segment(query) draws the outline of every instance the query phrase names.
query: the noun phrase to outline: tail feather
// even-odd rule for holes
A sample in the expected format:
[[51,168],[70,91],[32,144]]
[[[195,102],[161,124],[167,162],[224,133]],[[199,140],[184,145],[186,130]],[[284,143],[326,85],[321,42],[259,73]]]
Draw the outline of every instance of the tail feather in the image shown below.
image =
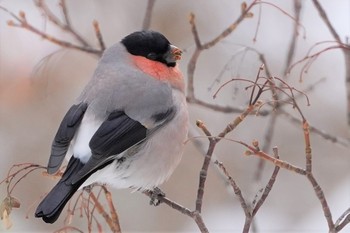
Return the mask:
[[36,217],[41,218],[47,223],[53,223],[57,220],[59,216],[66,204],[70,199],[73,195],[84,182],[88,177],[88,176],[76,183],[72,185],[72,181],[74,178],[74,176],[84,165],[80,160],[72,156],[69,162],[66,170],[63,175],[61,179],[42,201],[37,208],[35,215]]

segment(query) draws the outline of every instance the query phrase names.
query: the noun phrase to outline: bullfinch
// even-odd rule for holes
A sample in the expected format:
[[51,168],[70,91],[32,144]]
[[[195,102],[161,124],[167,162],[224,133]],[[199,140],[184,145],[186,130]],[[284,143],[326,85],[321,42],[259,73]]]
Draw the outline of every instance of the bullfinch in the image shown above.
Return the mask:
[[137,31],[127,36],[104,52],[91,79],[75,102],[64,117],[53,140],[47,170],[48,174],[54,174],[59,170],[65,157],[70,160],[60,180],[40,203],[34,215],[48,223],[53,223],[57,220],[65,205],[79,188],[95,183],[105,183],[116,188],[131,188],[139,190],[151,190],[167,180],[179,163],[182,156],[188,131],[188,113],[184,91],[184,80],[176,62],[181,58],[181,50],[170,43],[166,37],[159,32],[151,31]]

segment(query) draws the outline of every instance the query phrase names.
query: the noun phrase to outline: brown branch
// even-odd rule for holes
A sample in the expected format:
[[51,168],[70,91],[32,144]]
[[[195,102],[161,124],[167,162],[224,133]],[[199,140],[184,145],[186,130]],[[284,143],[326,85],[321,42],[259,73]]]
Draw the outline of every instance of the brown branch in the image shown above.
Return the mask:
[[304,33],[303,32],[303,37],[306,38],[306,31],[305,27],[301,24],[300,23],[297,19],[281,8],[275,4],[270,2],[263,1],[259,1],[258,4],[265,4],[271,6],[275,8],[285,15],[291,19],[295,22],[297,23],[298,27],[301,27],[302,28]]
[[255,106],[253,105],[249,105],[241,115],[237,117],[225,127],[225,128],[218,136],[219,138],[224,137],[229,133],[235,129],[245,118],[248,115],[255,109]]
[[[264,141],[262,149],[264,151],[268,151],[270,147],[271,149],[272,139],[274,135],[274,131],[276,124],[277,119],[279,115],[277,110],[273,110],[267,124],[264,135]],[[263,170],[264,170],[265,161],[264,159],[260,159],[257,166],[254,177],[255,180],[257,181],[261,180]]]
[[209,165],[217,142],[214,138],[210,137],[211,135],[209,131],[203,122],[199,122],[199,124],[197,120],[197,126],[208,136],[209,144],[209,145],[202,167],[200,171],[198,188],[197,192],[196,203],[196,208],[195,208],[198,213],[201,213],[202,209],[204,192],[205,184],[206,182]]
[[305,143],[305,147],[306,163],[306,171],[310,173],[312,172],[312,154],[310,138],[310,128],[308,123],[305,119],[303,122],[304,139]]
[[224,165],[220,162],[217,159],[214,163],[221,171],[224,175],[229,183],[234,192],[234,193],[238,198],[241,206],[244,212],[245,216],[245,221],[243,229],[243,232],[248,232],[252,222],[252,215],[250,209],[250,208],[247,204],[239,187],[236,183],[235,181],[228,172]]
[[197,126],[204,132],[207,137],[208,135],[209,145],[208,150],[204,159],[204,161],[200,172],[198,189],[197,193],[196,204],[196,212],[197,210],[200,214],[201,213],[203,202],[204,190],[207,177],[208,168],[213,154],[213,152],[217,143],[229,133],[235,129],[244,119],[247,115],[253,111],[255,107],[254,105],[249,105],[243,113],[226,126],[224,130],[216,137],[211,137],[212,135],[211,134],[205,125],[202,121],[197,121]]
[[323,192],[323,191],[314,177],[312,173],[307,173],[306,177],[310,182],[311,183],[316,195],[320,202],[323,210],[324,215],[328,224],[329,230],[329,232],[335,232],[335,227],[334,223],[332,219],[332,215],[328,205],[327,201]]
[[242,11],[240,16],[230,25],[224,30],[216,37],[215,38],[208,42],[203,44],[200,48],[203,49],[208,49],[212,47],[222,40],[224,39],[234,31],[243,20],[247,18],[247,16],[254,5],[260,1],[254,0],[253,2]]
[[[276,166],[265,188],[261,197],[258,201],[253,209],[252,214],[253,218],[254,217],[268,196],[276,180],[280,167]],[[273,149],[274,155],[276,159],[279,159],[278,151],[277,147],[274,147]]]
[[60,1],[60,5],[64,16],[65,22],[66,23],[61,22],[59,18],[52,12],[46,4],[44,0],[37,0],[35,1],[34,1],[36,6],[41,10],[48,19],[51,22],[63,30],[66,31],[75,37],[75,39],[85,47],[91,47],[87,41],[81,36],[77,33],[76,29],[73,28],[70,22],[68,14],[68,11],[66,7],[65,1],[63,0]]
[[187,77],[188,81],[187,88],[188,91],[187,92],[188,97],[187,99],[191,100],[193,103],[195,99],[196,101],[194,90],[194,74],[196,67],[198,58],[201,52],[197,47],[191,57],[187,67]]
[[112,232],[116,233],[120,233],[120,230],[113,221],[111,217],[107,214],[103,207],[93,192],[90,192],[89,196],[92,200],[94,202],[94,206],[97,210],[100,215],[104,218],[109,227]]
[[291,72],[292,69],[296,66],[306,61],[306,62],[302,67],[301,71],[300,72],[300,81],[304,80],[303,79],[303,74],[308,72],[308,71],[310,67],[313,63],[319,56],[327,51],[333,50],[336,49],[342,49],[343,51],[348,50],[350,50],[349,46],[342,44],[338,44],[340,45],[330,46],[328,47],[312,54],[308,55],[296,62],[291,65],[288,70],[287,73]]
[[234,119],[231,123],[229,123],[221,133],[215,138],[211,137],[211,134],[203,122],[199,121],[197,121],[197,126],[204,132],[207,137],[208,135],[209,145],[208,150],[204,159],[204,161],[200,172],[198,189],[197,193],[196,204],[196,211],[201,212],[203,202],[204,190],[207,177],[207,173],[211,158],[216,145],[221,139],[222,138],[237,127],[250,112],[254,109],[254,105],[251,105],[238,117]]
[[[310,132],[318,135],[326,140],[337,144],[346,148],[349,148],[350,146],[350,140],[340,137],[335,136],[328,133],[315,127],[309,125],[309,128]],[[290,121],[290,122],[294,124],[301,125],[302,123],[302,121],[296,117],[292,116],[291,114],[286,111],[282,109],[280,109],[280,113]]]
[[[167,205],[173,209],[195,220],[196,223],[201,232],[202,233],[209,233],[209,232],[202,218],[201,214],[197,211],[192,211],[189,209],[175,202],[164,196],[158,196],[157,198],[159,199],[160,203],[163,203]],[[141,192],[151,198],[153,197],[153,191],[148,190],[146,191]]]
[[344,228],[349,222],[350,224],[350,208],[348,208],[338,219],[335,224],[336,230],[338,232]]
[[85,232],[76,227],[72,226],[65,226],[55,231],[54,232],[54,233],[58,233],[70,231],[74,231],[82,233],[83,233]]
[[238,198],[242,208],[246,216],[249,216],[250,214],[249,206],[247,204],[242,194],[241,190],[234,180],[228,172],[226,168],[223,164],[224,163],[217,161],[219,160],[215,160],[214,164],[218,167],[225,176],[227,179],[227,180],[231,186],[235,194]]
[[[264,190],[263,194],[259,200],[258,201],[253,210],[254,211],[251,211],[244,198],[240,189],[234,180],[230,175],[223,164],[217,160],[214,163],[220,170],[224,175],[232,188],[235,194],[238,198],[242,208],[245,214],[245,221],[243,229],[242,233],[243,232],[244,232],[248,233],[250,228],[252,224],[253,217],[255,216],[259,209],[263,204],[272,188],[278,174],[280,168],[276,165],[274,171],[271,176],[271,177]],[[276,158],[278,158],[278,155],[277,148],[274,148]]]
[[105,194],[106,199],[110,210],[111,218],[113,222],[116,227],[117,232],[121,232],[120,224],[119,222],[119,218],[113,202],[112,196],[110,192],[107,189],[105,185],[102,185],[101,187],[103,190]]
[[291,164],[285,161],[275,158],[264,152],[260,150],[258,150],[253,146],[251,146],[241,141],[231,140],[238,143],[248,148],[251,153],[252,154],[257,156],[261,158],[274,164],[274,165],[285,169],[296,173],[302,175],[306,175],[306,171],[305,170],[301,168]]
[[338,43],[342,43],[342,39],[341,41],[340,37],[333,26],[330,22],[327,15],[325,11],[321,5],[318,1],[319,0],[312,0],[313,3],[315,7],[319,13],[321,18],[324,22],[332,35]]
[[202,44],[201,44],[199,35],[195,22],[195,17],[194,13],[190,12],[192,13],[190,13],[189,22],[191,26],[191,29],[194,39],[196,47],[197,48],[200,50],[204,49],[202,48]]
[[64,18],[66,25],[71,26],[70,19],[68,14],[68,10],[66,4],[66,0],[60,0],[59,4],[61,7]]
[[[194,75],[198,59],[200,55],[203,50],[208,49],[212,47],[232,33],[236,28],[246,17],[250,12],[251,8],[256,4],[257,0],[254,0],[250,5],[243,10],[240,16],[236,20],[217,36],[210,41],[206,43],[202,44],[199,35],[195,21],[195,15],[192,13],[190,14],[189,21],[191,28],[196,47],[191,57],[187,67],[187,76],[188,80],[187,89],[187,95],[188,95],[187,99],[192,103],[205,103],[196,99],[194,91]],[[206,106],[209,104],[202,104],[202,106]]]
[[[349,44],[346,44],[346,45],[342,50],[344,54],[345,63],[346,71],[346,75],[345,79],[346,83],[347,101],[347,114],[348,124],[350,127],[350,53]],[[313,3],[315,7],[318,11],[322,20],[323,20],[327,27],[330,32],[334,38],[339,44],[343,43],[339,35],[331,23],[325,11],[321,5],[318,0],[313,0]]]
[[155,0],[148,0],[145,14],[142,26],[142,30],[148,30],[150,29],[152,14],[155,2]]
[[98,21],[96,20],[93,21],[93,25],[95,32],[96,38],[98,39],[99,45],[102,52],[106,49],[106,47],[101,33]]
[[[223,106],[213,104],[205,102],[195,98],[196,99],[193,99],[188,96],[187,98],[187,102],[191,104],[197,105],[216,111],[226,113],[238,113],[242,112],[243,109],[239,107]],[[262,115],[266,115],[269,113],[263,110]]]
[[46,40],[50,41],[52,43],[62,47],[67,48],[74,49],[89,53],[94,54],[100,57],[103,51],[95,49],[89,46],[81,45],[77,45],[67,41],[61,40],[38,29],[32,25],[27,21],[25,13],[22,10],[19,14],[19,16],[16,15],[12,12],[1,6],[0,5],[0,9],[8,13],[15,21],[11,20],[7,22],[9,26],[22,28],[27,30],[41,37]]
[[298,29],[300,22],[300,16],[302,5],[302,1],[300,0],[294,0],[294,14],[295,20],[292,38],[290,44],[289,48],[286,62],[284,70],[284,75],[286,75],[294,57],[295,52],[296,48],[298,34]]
[[[264,135],[264,140],[263,151],[267,151],[271,146],[272,139],[274,135],[276,122],[279,115],[279,111],[278,111],[281,106],[278,101],[279,97],[276,91],[276,87],[271,88],[271,92],[273,101],[273,107],[274,111],[272,112],[267,125]],[[296,47],[297,39],[299,32],[300,20],[301,4],[303,3],[299,0],[294,0],[294,29],[293,33],[288,52],[285,68],[284,74],[286,75],[287,71],[290,66],[293,59]],[[255,176],[255,180],[260,180],[264,168],[265,162],[263,159],[260,159],[256,171]],[[268,77],[272,77],[269,74]]]

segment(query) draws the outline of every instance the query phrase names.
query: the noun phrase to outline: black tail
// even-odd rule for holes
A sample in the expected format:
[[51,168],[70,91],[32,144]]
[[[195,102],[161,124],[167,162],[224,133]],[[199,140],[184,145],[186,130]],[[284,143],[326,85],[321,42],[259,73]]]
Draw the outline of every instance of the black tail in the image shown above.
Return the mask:
[[70,199],[73,195],[89,176],[85,177],[78,182],[73,185],[72,182],[76,173],[80,172],[79,171],[84,165],[80,160],[72,156],[64,173],[60,181],[56,185],[48,194],[39,205],[35,213],[35,217],[41,218],[47,223],[53,223],[57,220],[59,216],[66,204]]

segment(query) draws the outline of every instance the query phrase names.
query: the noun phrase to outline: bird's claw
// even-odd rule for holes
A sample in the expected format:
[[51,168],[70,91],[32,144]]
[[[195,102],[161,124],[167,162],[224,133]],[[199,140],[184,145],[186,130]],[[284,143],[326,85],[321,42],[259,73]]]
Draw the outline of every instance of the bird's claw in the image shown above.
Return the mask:
[[150,205],[157,206],[162,202],[161,199],[165,197],[165,193],[157,187],[155,187],[151,193]]

